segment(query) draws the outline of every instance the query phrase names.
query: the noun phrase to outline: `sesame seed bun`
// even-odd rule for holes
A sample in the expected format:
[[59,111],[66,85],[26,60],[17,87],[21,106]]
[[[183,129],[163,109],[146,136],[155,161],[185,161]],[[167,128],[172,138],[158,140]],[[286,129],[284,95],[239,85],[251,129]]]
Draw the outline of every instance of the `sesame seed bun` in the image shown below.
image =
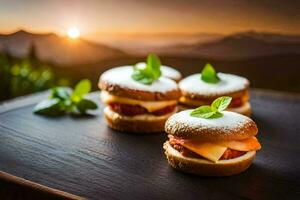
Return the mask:
[[159,116],[152,115],[148,114],[133,116],[125,116],[115,112],[112,110],[107,106],[104,110],[104,114],[110,128],[123,132],[140,133],[148,133],[163,132],[166,120],[173,114],[176,113],[177,109],[176,109],[171,113],[165,115]]
[[191,116],[190,114],[193,110],[186,110],[175,114],[170,117],[167,121],[165,127],[165,131],[169,134],[184,138],[200,140],[209,142],[229,140],[242,140],[256,135],[258,131],[257,127],[254,121],[250,119],[250,118],[240,114],[228,111],[223,111],[223,116],[219,118],[207,119],[196,117]]
[[98,85],[101,90],[104,90],[114,95],[119,96],[140,100],[146,101],[173,100],[177,100],[180,98],[181,94],[176,82],[168,78],[162,77],[155,81],[149,85],[143,84],[139,82],[132,79],[131,76],[133,72],[132,66],[125,66],[123,67],[119,67],[111,69],[103,73],[100,77]]
[[251,151],[239,157],[233,159],[225,160],[220,160],[215,163],[205,159],[194,158],[186,157],[181,154],[169,144],[169,141],[165,142],[163,147],[165,150],[165,154],[167,158],[170,165],[177,170],[187,173],[197,174],[203,176],[228,176],[240,173],[246,170],[251,164],[254,158],[256,153],[255,151]]

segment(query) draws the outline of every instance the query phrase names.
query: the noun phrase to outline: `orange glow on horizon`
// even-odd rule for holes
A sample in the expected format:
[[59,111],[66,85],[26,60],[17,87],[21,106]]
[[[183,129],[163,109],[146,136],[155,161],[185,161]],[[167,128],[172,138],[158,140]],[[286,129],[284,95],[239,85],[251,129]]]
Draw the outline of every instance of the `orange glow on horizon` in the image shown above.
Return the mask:
[[80,37],[80,32],[78,28],[77,27],[73,27],[67,30],[69,31],[67,33],[68,37],[72,39],[76,39]]

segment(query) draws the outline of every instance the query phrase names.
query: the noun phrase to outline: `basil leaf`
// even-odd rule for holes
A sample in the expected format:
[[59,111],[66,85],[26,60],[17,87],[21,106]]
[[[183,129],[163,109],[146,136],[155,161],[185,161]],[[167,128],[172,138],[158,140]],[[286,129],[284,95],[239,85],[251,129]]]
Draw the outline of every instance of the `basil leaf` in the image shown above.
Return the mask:
[[132,74],[132,78],[135,80],[147,85],[150,85],[153,81],[153,79],[149,77],[148,77],[141,73],[135,72],[136,73]]
[[222,97],[218,97],[220,98],[215,99],[211,105],[212,108],[218,110],[219,112],[223,111],[230,105],[232,98],[233,97],[224,96]]
[[[84,99],[84,97],[91,89],[91,83],[88,79],[84,79],[78,83],[75,87],[74,91],[71,95],[72,90],[71,88],[63,87],[58,87],[52,88],[51,93],[50,99],[43,100],[34,107],[33,112],[37,114],[50,115],[59,115],[73,113],[77,112],[79,114],[85,114],[87,110],[93,110],[98,108],[97,104],[92,101],[88,99]],[[145,79],[142,75],[141,79]],[[149,80],[142,80],[146,82]]]
[[209,106],[201,106],[193,110],[190,114],[190,115],[194,117],[198,117],[207,119],[213,116],[216,112],[217,111],[215,111]]
[[198,117],[208,119],[219,118],[223,116],[223,113],[220,113],[223,111],[229,106],[232,99],[232,97],[224,96],[216,99],[215,99],[211,105],[212,106],[201,106],[193,110],[190,115],[196,117]]
[[147,85],[151,85],[154,80],[151,78],[145,77],[139,80],[139,82],[140,82]]
[[145,75],[141,72],[137,70],[138,71],[134,71],[133,75],[132,73],[132,78],[137,81],[139,81],[145,77]]
[[154,54],[150,53],[147,58],[147,65],[148,71],[149,69],[152,73],[152,76],[154,80],[158,79],[161,75],[161,69],[160,71],[161,63],[158,57]]
[[145,75],[142,70],[135,67],[134,66],[134,71],[132,75],[131,76],[132,79],[138,82],[142,82],[141,81],[145,76]]
[[161,67],[161,63],[158,57],[154,54],[149,54],[147,58],[147,62],[145,67],[141,68],[140,67],[134,66],[134,70],[132,76],[131,74],[132,79],[139,82],[143,84],[149,85],[151,84],[161,76],[161,72],[160,67]]
[[83,99],[77,103],[76,106],[76,107],[80,113],[84,113],[82,114],[86,113],[87,110],[94,110],[98,108],[97,104],[92,101],[88,99]]
[[56,87],[52,89],[52,94],[51,98],[57,98],[62,100],[66,100],[69,99],[70,95],[70,89],[64,88],[66,87]]
[[73,94],[73,96],[77,96],[80,97],[90,92],[91,88],[91,83],[88,79],[84,79],[80,81],[75,87]]
[[221,80],[220,79],[217,75],[216,71],[215,70],[211,64],[207,63],[203,69],[201,73],[201,78],[204,82],[216,84],[217,83]]
[[64,113],[63,108],[64,107],[62,102],[61,100],[57,98],[52,98],[54,99],[47,99],[42,101],[35,106],[33,112],[37,114],[48,115],[60,115]]
[[154,80],[150,77],[145,76],[141,74],[133,74],[132,76],[135,80],[140,82],[141,83],[148,85],[151,85],[153,81]]
[[219,118],[223,116],[223,114],[222,113],[217,111],[218,112],[216,112],[211,116],[210,117],[211,119],[215,118]]

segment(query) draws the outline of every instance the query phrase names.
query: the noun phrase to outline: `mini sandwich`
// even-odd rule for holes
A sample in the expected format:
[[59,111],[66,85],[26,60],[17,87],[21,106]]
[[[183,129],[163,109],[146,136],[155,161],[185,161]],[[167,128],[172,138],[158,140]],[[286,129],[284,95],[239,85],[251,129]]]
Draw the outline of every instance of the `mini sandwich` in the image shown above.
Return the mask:
[[180,105],[182,105],[182,109],[195,108],[204,105],[211,104],[213,100],[221,96],[228,96],[232,97],[232,101],[227,110],[242,114],[247,116],[251,116],[251,106],[249,102],[249,82],[246,78],[239,76],[231,74],[221,73],[217,73],[211,65],[207,64],[202,71],[201,74],[196,74],[189,76],[185,78],[179,82],[179,87],[182,93],[182,97],[180,99]]
[[[171,79],[177,82],[179,82],[182,78],[182,77],[181,73],[177,70],[173,68],[168,66],[162,65],[161,68],[161,72],[163,77],[166,77]],[[147,65],[146,64],[145,62],[139,62],[141,63],[137,63],[135,66],[139,68],[139,67],[143,68]]]
[[128,132],[144,133],[149,132],[160,132],[164,131],[165,120],[177,111],[177,102],[181,94],[176,82],[168,78],[161,76],[160,66],[160,62],[157,56],[149,54],[145,67],[135,67],[129,66],[113,68],[103,73],[100,78],[99,83],[99,87],[102,91],[100,96],[105,105],[104,114],[110,127],[116,130]]
[[227,176],[237,174],[246,170],[251,164],[256,154],[256,151],[262,148],[255,136],[258,131],[257,127],[254,121],[243,115],[233,112],[227,111],[223,111],[230,103],[231,97],[220,97],[214,101],[211,106],[202,106],[196,109],[182,111],[171,116],[167,121],[165,127],[169,140],[164,143],[164,148],[169,164],[176,169],[187,173],[191,173],[204,176]]

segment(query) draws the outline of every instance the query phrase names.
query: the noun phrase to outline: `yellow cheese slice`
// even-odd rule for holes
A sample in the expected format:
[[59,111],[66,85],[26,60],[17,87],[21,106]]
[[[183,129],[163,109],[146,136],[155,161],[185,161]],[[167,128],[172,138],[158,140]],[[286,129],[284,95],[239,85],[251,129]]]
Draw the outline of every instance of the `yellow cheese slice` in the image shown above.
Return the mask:
[[256,137],[252,137],[242,140],[223,141],[221,141],[216,143],[216,144],[227,147],[234,150],[241,151],[255,151],[260,149],[261,147],[261,146]]
[[101,92],[101,97],[102,101],[106,104],[113,103],[118,103],[134,105],[139,105],[145,108],[150,112],[156,111],[171,105],[176,105],[177,102],[175,100],[165,101],[143,101],[121,97],[109,94],[108,92],[104,91]]
[[226,150],[228,148],[239,151],[255,151],[260,149],[261,147],[256,137],[253,137],[242,140],[222,141],[221,141],[213,143],[204,143],[200,141],[196,141],[183,139],[175,139],[177,142],[183,146],[191,151],[200,155],[203,157],[208,159],[214,162],[218,161],[222,156]]
[[196,100],[188,98],[189,97],[182,96],[181,98],[180,96],[179,102],[183,102],[181,103],[193,106],[206,105],[211,103],[210,101]]
[[227,147],[222,146],[210,143],[203,143],[195,141],[187,141],[180,142],[182,146],[200,155],[205,158],[214,162],[217,162],[221,157],[224,153],[226,151]]

